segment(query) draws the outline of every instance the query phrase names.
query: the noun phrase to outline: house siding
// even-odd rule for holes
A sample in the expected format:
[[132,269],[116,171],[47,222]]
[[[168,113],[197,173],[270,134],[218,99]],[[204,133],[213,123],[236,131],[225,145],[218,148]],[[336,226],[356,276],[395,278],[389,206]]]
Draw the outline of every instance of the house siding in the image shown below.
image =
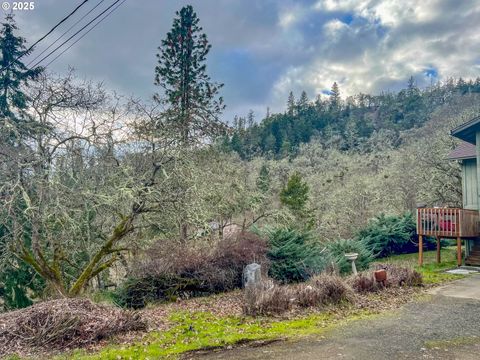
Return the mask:
[[478,203],[477,178],[476,159],[468,159],[462,161],[462,183],[463,205],[465,209],[479,210]]

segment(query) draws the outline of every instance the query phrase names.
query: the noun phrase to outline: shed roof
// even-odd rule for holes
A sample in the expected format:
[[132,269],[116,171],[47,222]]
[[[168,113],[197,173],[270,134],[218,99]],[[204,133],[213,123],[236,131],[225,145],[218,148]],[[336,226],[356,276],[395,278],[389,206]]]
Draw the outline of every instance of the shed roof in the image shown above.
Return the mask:
[[451,130],[451,135],[469,143],[474,144],[476,143],[476,132],[480,130],[480,116],[477,116],[469,121]]
[[458,160],[476,158],[476,148],[473,144],[463,141],[453,150],[452,150],[448,156],[448,158],[454,160]]

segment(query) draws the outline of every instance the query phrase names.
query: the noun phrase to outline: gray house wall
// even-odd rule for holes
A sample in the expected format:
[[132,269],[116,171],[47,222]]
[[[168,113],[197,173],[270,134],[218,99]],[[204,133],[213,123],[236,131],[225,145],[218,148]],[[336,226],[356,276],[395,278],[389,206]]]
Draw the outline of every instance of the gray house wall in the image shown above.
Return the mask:
[[463,207],[464,209],[479,210],[478,203],[479,202],[478,195],[477,170],[476,163],[476,159],[467,159],[462,161],[462,185]]

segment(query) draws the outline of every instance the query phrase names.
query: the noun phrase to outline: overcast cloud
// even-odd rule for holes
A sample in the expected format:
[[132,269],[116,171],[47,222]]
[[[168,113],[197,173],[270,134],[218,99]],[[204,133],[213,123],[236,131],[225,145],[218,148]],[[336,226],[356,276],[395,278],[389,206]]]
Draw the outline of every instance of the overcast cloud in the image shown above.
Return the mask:
[[[157,46],[171,26],[174,12],[186,4],[193,4],[213,47],[208,62],[208,69],[213,79],[225,84],[223,92],[227,107],[224,117],[229,121],[234,114],[245,115],[250,108],[261,118],[269,107],[274,111],[283,111],[289,90],[298,94],[304,89],[312,99],[318,94],[327,93],[334,81],[338,82],[343,97],[360,92],[376,93],[402,88],[412,74],[420,86],[451,77],[475,78],[480,75],[480,1],[442,0],[323,0],[319,1],[223,0],[176,1],[172,0],[127,0],[118,10],[49,67],[53,71],[63,73],[72,65],[81,76],[104,82],[107,87],[124,94],[148,98],[156,91],[153,83]],[[37,0],[33,11],[15,12],[21,33],[32,44],[81,1],[49,0]],[[87,6],[79,16],[101,0],[89,0],[93,4]],[[107,7],[113,0],[106,0],[99,8]],[[68,25],[56,32],[58,37]]]

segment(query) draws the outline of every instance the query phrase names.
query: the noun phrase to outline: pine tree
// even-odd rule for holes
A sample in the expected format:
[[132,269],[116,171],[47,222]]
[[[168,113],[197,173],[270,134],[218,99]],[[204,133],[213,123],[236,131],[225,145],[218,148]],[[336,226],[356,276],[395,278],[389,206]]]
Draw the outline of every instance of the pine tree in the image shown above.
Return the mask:
[[309,101],[307,94],[305,91],[302,91],[299,101],[297,103],[298,110],[299,112],[303,112],[307,110],[308,109]]
[[287,114],[291,116],[294,116],[295,114],[295,107],[296,103],[294,95],[292,91],[290,91],[287,102]]
[[29,98],[25,93],[22,87],[38,77],[44,68],[39,67],[32,69],[28,69],[22,62],[20,58],[28,54],[26,47],[26,39],[15,35],[15,31],[18,29],[12,15],[8,15],[5,20],[0,31],[0,49],[1,53],[0,66],[0,135],[3,141],[14,145],[42,130],[38,123],[30,119],[26,111],[28,107]]
[[[35,81],[43,70],[39,67],[29,70],[20,59],[28,53],[25,39],[15,34],[18,29],[12,15],[8,15],[1,25],[0,36],[0,144],[11,149],[9,151],[18,151],[18,147],[24,147],[31,138],[42,131],[47,131],[46,127],[41,125],[27,114],[30,99],[25,91],[31,81]],[[21,308],[33,304],[29,296],[42,288],[44,284],[39,284],[34,272],[30,266],[16,259],[3,259],[0,271],[0,296],[5,309]],[[0,225],[0,239],[5,235],[6,229]],[[6,248],[7,244],[1,241],[0,248]],[[31,240],[25,237],[27,243]],[[18,226],[24,226],[23,222]]]
[[415,80],[413,76],[411,76],[408,81],[407,86],[407,92],[408,96],[415,96],[419,94],[420,92],[420,91],[416,84]]
[[294,212],[303,211],[308,200],[309,187],[307,183],[303,180],[300,174],[294,173],[288,180],[286,187],[283,188],[280,194],[281,203],[289,208]]
[[199,19],[194,11],[192,6],[188,5],[177,11],[171,30],[167,34],[166,39],[162,40],[157,56],[158,64],[155,69],[155,84],[161,87],[164,91],[164,99],[158,93],[153,97],[156,101],[165,103],[168,107],[167,114],[171,122],[178,131],[184,144],[188,144],[195,140],[208,139],[223,133],[224,127],[218,117],[224,109],[223,100],[219,95],[219,90],[224,85],[212,82],[206,71],[206,58],[211,48],[206,36],[199,24]]
[[253,110],[249,110],[248,114],[247,115],[247,127],[250,128],[254,125],[255,121],[255,116]]
[[338,84],[335,82],[334,82],[331,89],[330,94],[330,105],[332,109],[336,109],[339,107],[340,103],[340,92]]
[[[203,30],[199,24],[199,20],[192,6],[188,5],[176,12],[172,27],[159,47],[157,57],[158,63],[155,69],[155,84],[163,89],[163,95],[155,94],[154,99],[165,106],[166,110],[164,114],[171,131],[171,136],[178,136],[179,144],[186,149],[197,144],[203,146],[206,142],[214,140],[218,136],[224,134],[226,127],[218,118],[225,106],[219,92],[223,84],[214,83],[207,73],[206,60],[211,47]],[[188,221],[182,220],[179,227],[181,240],[186,241],[188,237]],[[178,205],[186,215],[187,198],[179,198]],[[180,193],[185,194],[189,181],[179,184]],[[241,126],[239,118],[237,126]],[[188,218],[184,214],[183,218]]]
[[425,105],[420,91],[415,82],[415,80],[412,75],[408,80],[407,89],[399,92],[398,98],[400,102],[401,115],[401,119],[399,122],[400,128],[407,129],[413,127],[415,123],[421,123],[426,121],[427,115]]

